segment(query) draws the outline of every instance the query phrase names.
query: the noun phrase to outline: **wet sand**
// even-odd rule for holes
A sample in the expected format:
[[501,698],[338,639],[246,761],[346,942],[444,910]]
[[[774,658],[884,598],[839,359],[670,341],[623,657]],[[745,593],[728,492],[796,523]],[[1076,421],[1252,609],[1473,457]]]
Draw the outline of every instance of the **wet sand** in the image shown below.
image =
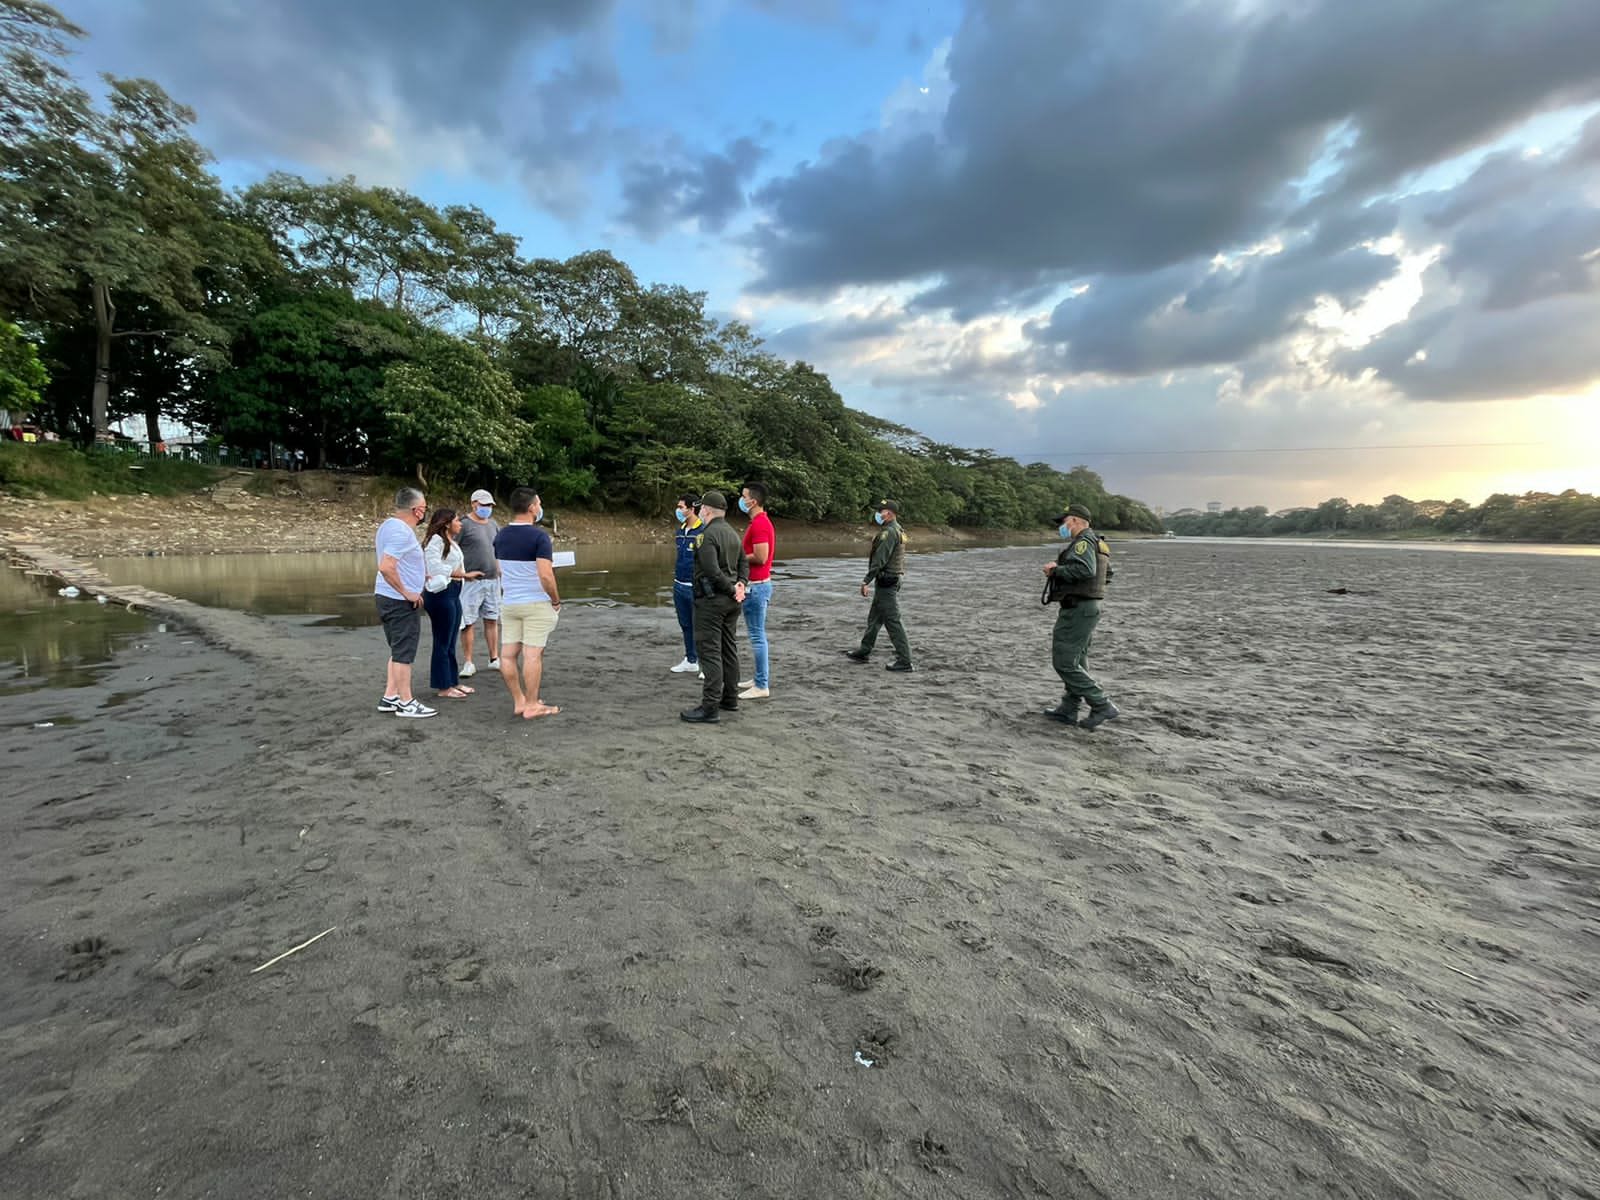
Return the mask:
[[[679,653],[670,610],[570,607],[552,639],[545,696],[566,710],[551,721],[514,721],[493,678],[430,722],[402,722],[373,712],[384,654],[379,633],[203,613],[196,623],[225,650],[183,631],[149,636],[96,685],[48,694],[48,708],[83,721],[35,731],[40,696],[0,696],[5,867],[0,873],[0,1192],[8,1196],[671,1197],[1593,1197],[1600,1194],[1600,826],[1595,749],[1600,698],[1600,563],[1591,558],[1145,543],[1125,547],[1092,664],[1127,715],[1092,735],[1035,716],[1056,694],[1034,550],[919,557],[903,597],[920,669],[905,678],[842,660],[865,614],[852,564],[824,563],[773,601],[774,698],[698,731],[675,719],[697,685],[665,671]],[[250,969],[332,925],[337,931],[264,972]]]

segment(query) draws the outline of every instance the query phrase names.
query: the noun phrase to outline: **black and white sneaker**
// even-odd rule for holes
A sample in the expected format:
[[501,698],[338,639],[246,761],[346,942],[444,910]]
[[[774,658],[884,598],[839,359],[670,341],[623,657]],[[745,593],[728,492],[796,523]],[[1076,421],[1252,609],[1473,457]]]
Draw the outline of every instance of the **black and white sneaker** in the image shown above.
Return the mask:
[[384,696],[379,701],[377,706],[378,712],[389,713],[394,712],[402,703],[400,697],[396,696]]
[[422,704],[414,699],[408,702],[397,704],[392,711],[395,716],[405,718],[426,718],[436,716],[437,710]]

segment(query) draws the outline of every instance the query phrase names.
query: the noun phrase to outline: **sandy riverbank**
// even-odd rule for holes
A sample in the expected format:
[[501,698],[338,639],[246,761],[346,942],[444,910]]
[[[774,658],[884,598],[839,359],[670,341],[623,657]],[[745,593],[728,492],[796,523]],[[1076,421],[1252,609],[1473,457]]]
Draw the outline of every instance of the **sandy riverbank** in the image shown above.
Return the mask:
[[[257,553],[343,552],[371,549],[375,526],[388,514],[389,492],[378,493],[378,480],[330,473],[244,472],[224,477],[214,490],[186,496],[97,496],[81,502],[7,497],[7,538],[83,557]],[[598,513],[553,506],[546,519],[558,542],[592,545],[632,545],[669,542],[674,534],[669,512],[656,522],[626,513]],[[870,520],[858,524],[822,524],[784,519],[781,514],[774,520],[781,544],[859,546],[870,537]],[[954,547],[1008,540],[1003,532],[909,525],[920,546],[932,543]],[[1049,529],[1016,535],[1009,540],[1049,536]]]
[[[1055,696],[1034,551],[990,550],[918,560],[904,599],[921,668],[908,678],[842,661],[865,613],[848,563],[824,563],[774,600],[774,699],[695,733],[675,719],[695,685],[668,673],[676,630],[667,610],[571,607],[552,642],[547,695],[567,711],[547,723],[509,720],[494,680],[432,721],[406,724],[374,713],[381,635],[200,614],[194,620],[249,660],[184,633],[151,634],[94,687],[0,699],[5,758],[0,989],[0,1190],[14,1196],[755,1197],[1585,1197],[1600,1170],[1600,818],[1593,795],[1600,665],[1594,559],[1146,543],[1125,548],[1094,665],[1128,716],[1091,736],[1034,717]],[[249,969],[330,925],[338,931],[267,972]],[[82,722],[30,728],[43,710]]]

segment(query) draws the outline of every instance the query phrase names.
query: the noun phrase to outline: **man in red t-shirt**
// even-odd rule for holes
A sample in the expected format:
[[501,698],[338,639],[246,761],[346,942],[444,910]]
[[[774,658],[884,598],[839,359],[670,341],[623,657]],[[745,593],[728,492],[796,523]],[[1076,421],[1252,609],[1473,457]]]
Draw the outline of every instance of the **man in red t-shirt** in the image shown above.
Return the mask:
[[775,556],[775,534],[772,522],[766,511],[767,489],[760,482],[750,482],[742,488],[738,507],[751,518],[741,546],[749,564],[750,580],[743,605],[743,612],[751,643],[755,665],[752,680],[741,682],[740,700],[767,698],[770,694],[769,651],[766,630],[766,614],[771,598],[771,572]]

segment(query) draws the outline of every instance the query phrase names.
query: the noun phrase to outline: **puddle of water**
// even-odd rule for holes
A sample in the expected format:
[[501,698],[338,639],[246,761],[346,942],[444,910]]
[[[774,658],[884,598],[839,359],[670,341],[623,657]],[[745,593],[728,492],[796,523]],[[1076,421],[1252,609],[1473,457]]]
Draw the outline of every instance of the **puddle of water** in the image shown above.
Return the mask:
[[[55,582],[13,569],[0,570],[0,697],[22,695],[48,687],[82,687],[95,683],[119,648],[152,630],[148,618],[114,604],[100,605],[91,598],[68,599],[57,596]],[[59,725],[68,719],[54,718]]]
[[[371,590],[374,575],[373,556],[365,551],[346,553],[180,556],[148,558],[104,558],[95,564],[112,582],[138,584],[206,605],[260,615],[317,616],[326,624],[355,627],[378,624]],[[576,564],[557,572],[564,603],[670,607],[674,550],[670,544],[576,547]],[[775,579],[811,579],[823,559],[864,559],[865,543],[859,549],[829,545],[787,545],[774,566]],[[927,551],[951,548],[929,545]]]

